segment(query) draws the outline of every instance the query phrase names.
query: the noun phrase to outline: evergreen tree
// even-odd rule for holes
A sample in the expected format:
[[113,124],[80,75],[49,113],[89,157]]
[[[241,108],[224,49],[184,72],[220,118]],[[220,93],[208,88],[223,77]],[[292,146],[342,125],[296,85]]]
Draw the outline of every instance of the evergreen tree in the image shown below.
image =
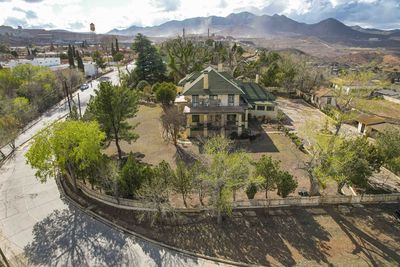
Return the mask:
[[111,46],[111,55],[114,56],[116,52],[114,48],[114,44],[112,41]]
[[72,49],[72,46],[70,45],[68,46],[68,50],[67,55],[68,53],[68,59],[70,68],[75,68],[74,57],[74,53]]
[[138,34],[135,38],[132,48],[138,55],[138,58],[136,64],[135,73],[137,74],[138,80],[145,80],[152,84],[161,81],[165,80],[165,76],[166,68],[164,63],[159,53],[154,46],[153,46],[148,38],[141,34]]
[[74,45],[72,47],[72,54],[74,58],[76,57],[76,53]]
[[119,46],[118,39],[115,39],[115,48],[116,52],[119,52]]
[[84,71],[84,66],[83,61],[78,51],[76,51],[77,55],[77,59],[78,69],[82,71],[83,73]]

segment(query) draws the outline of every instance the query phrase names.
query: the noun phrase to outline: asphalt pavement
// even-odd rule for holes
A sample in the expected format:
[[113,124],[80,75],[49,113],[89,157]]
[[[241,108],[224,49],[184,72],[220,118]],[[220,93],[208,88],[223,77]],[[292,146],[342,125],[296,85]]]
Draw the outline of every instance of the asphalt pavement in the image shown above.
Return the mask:
[[[92,218],[85,213],[60,199],[58,188],[54,180],[50,180],[45,183],[41,183],[34,177],[35,171],[26,162],[24,155],[31,145],[27,141],[39,131],[53,122],[62,118],[68,113],[67,102],[63,101],[41,117],[37,123],[19,136],[16,141],[18,148],[12,157],[8,159],[0,169],[0,246],[13,266],[157,266],[215,266],[214,262],[189,256],[162,248],[150,242],[145,241],[120,232]],[[75,93],[74,100],[79,92],[83,113],[90,98],[99,82],[93,80],[93,87],[86,90]],[[106,75],[114,84],[118,82],[118,72],[116,70]]]

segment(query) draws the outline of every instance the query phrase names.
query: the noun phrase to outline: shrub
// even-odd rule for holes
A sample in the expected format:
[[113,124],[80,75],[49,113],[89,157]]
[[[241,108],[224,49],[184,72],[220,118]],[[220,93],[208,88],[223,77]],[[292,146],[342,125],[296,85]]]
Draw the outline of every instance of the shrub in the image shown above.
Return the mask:
[[245,193],[246,191],[246,194],[249,200],[250,199],[254,199],[254,197],[257,192],[257,188],[256,184],[252,183],[250,183],[247,187]]
[[139,81],[136,87],[138,90],[143,91],[144,88],[148,86],[150,86],[150,85],[146,80],[143,80]]

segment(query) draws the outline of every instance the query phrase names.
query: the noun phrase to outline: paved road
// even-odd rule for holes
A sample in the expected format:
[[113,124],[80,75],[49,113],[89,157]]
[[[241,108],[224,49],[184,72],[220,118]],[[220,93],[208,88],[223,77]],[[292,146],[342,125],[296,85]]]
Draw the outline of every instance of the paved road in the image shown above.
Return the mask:
[[[28,265],[39,266],[213,266],[213,262],[198,259],[163,249],[153,244],[121,233],[93,219],[74,207],[69,205],[61,200],[56,183],[52,180],[42,184],[34,178],[34,170],[27,165],[24,156],[29,147],[28,142],[17,150],[13,157],[6,162],[0,170],[0,246],[14,266],[24,266]],[[68,109],[65,103],[44,115],[36,125],[28,130],[17,139],[17,145],[22,144],[42,128],[65,115]],[[98,82],[94,81],[92,88],[80,93],[82,106],[85,107]],[[115,71],[107,75],[114,83],[118,82],[118,72]]]

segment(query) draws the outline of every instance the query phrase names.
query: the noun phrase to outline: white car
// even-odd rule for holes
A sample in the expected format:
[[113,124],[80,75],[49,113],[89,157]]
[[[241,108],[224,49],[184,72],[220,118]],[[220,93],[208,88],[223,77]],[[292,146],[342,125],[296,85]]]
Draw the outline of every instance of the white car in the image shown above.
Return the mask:
[[85,83],[86,84],[82,84],[80,87],[80,88],[82,91],[88,89],[89,87],[89,85]]

